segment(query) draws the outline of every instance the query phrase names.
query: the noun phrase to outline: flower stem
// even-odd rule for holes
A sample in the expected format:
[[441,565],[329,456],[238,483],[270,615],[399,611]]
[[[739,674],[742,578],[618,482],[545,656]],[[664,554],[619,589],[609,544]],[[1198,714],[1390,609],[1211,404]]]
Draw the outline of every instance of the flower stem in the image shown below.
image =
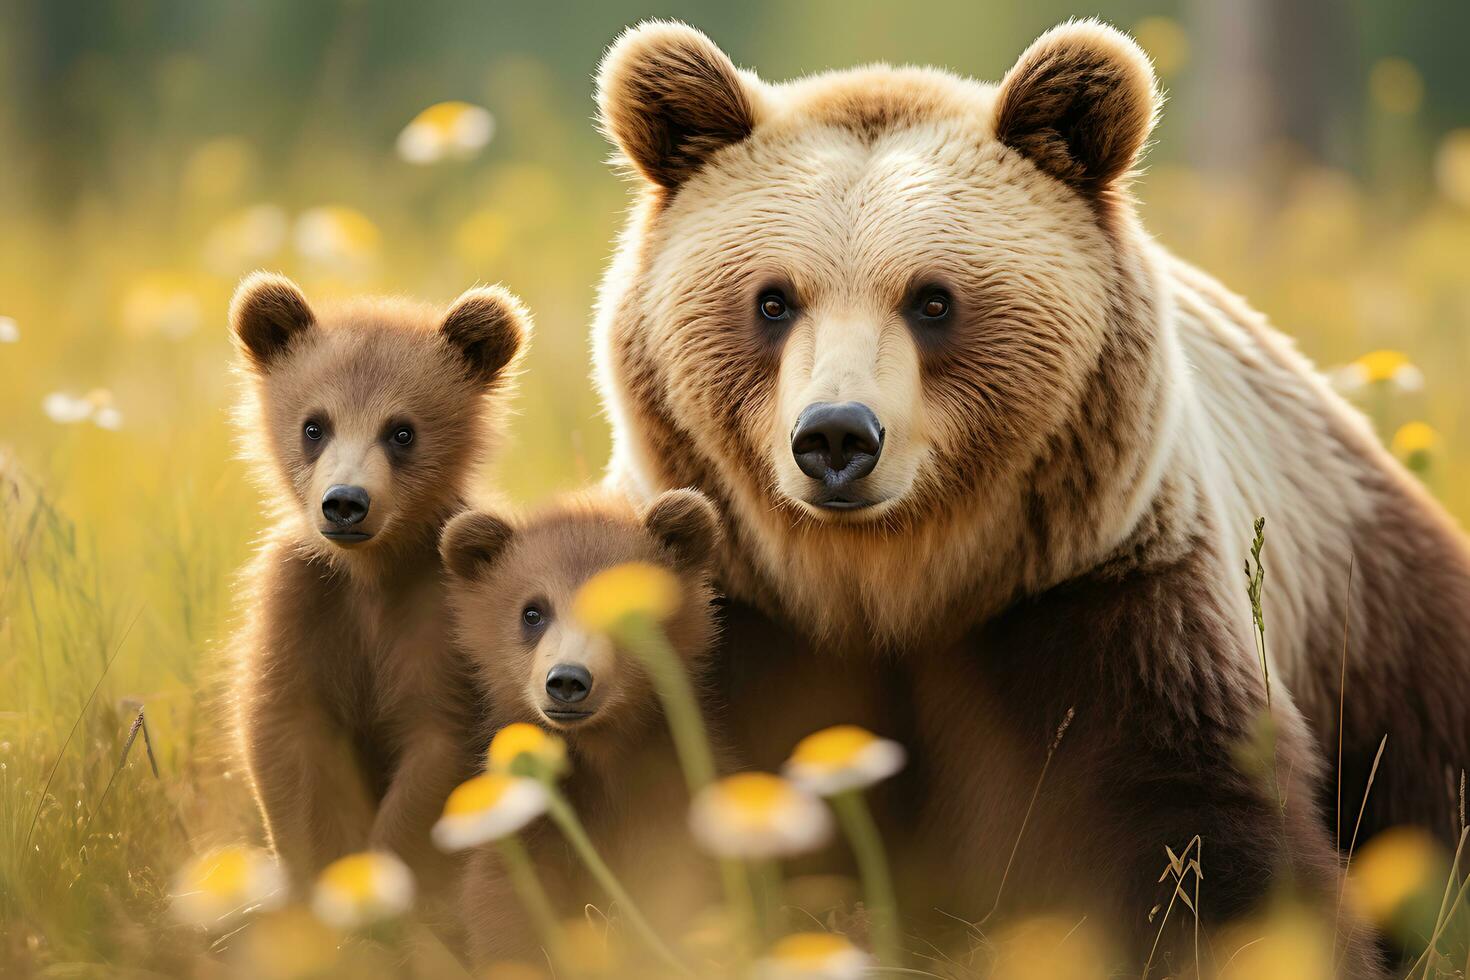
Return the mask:
[[568,963],[568,948],[564,933],[532,863],[521,841],[513,834],[498,841],[498,846],[515,890],[530,915],[550,954],[553,962],[565,968]]
[[692,975],[688,969],[660,938],[599,854],[574,810],[548,779],[545,783],[548,793],[550,814],[590,872],[613,901],[621,908],[636,932],[652,952],[678,973],[687,976]]
[[[625,618],[615,632],[615,638],[639,658],[651,672],[668,721],[677,754],[691,797],[712,783],[716,777],[716,768],[709,738],[694,690],[687,673],[658,623],[643,614]],[[746,867],[737,861],[723,858],[719,863],[726,903],[753,951],[757,921],[754,891]]]
[[831,797],[832,805],[856,858],[871,919],[874,950],[883,966],[896,968],[902,965],[902,960],[897,919],[897,907],[891,876],[881,838],[866,801],[858,790],[849,790]]

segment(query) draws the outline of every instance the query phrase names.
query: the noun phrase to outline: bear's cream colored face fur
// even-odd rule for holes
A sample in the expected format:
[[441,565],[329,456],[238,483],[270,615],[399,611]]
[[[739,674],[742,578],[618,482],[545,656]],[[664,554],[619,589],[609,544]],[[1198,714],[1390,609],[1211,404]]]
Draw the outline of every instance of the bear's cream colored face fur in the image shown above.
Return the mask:
[[1125,183],[1151,128],[1158,102],[1150,65],[1131,39],[1094,21],[1063,25],[1039,38],[997,85],[932,70],[870,66],[773,85],[739,68],[704,35],[684,25],[650,22],[626,32],[604,58],[597,83],[601,122],[643,187],[600,296],[597,360],[615,439],[610,482],[639,494],[694,485],[719,497],[736,532],[722,572],[732,592],[775,606],[814,633],[889,641],[922,632],[925,621],[958,621],[946,608],[974,609],[1059,580],[1118,545],[1159,482],[1173,416],[1171,379],[1180,375],[1176,340],[1159,329],[1165,304]]
[[276,490],[276,503],[291,516],[299,542],[332,561],[344,555],[390,555],[404,542],[433,545],[437,526],[455,509],[484,450],[500,405],[490,396],[503,387],[504,371],[523,343],[528,321],[517,300],[498,288],[470,290],[446,312],[397,300],[362,301],[328,309],[319,316],[289,280],[257,274],[241,285],[231,309],[232,328],[249,369],[251,388],[243,430],[248,454],[259,457]]
[[[669,395],[675,414],[698,432],[722,431],[730,442],[697,447],[748,494],[747,507],[768,507],[767,494],[818,521],[860,522],[926,511],[1002,473],[1025,468],[1080,395],[1083,377],[1099,356],[1106,316],[1109,269],[1103,235],[1084,202],[993,141],[979,105],[974,117],[926,120],[871,137],[808,117],[798,89],[783,121],[725,152],[688,182],[659,219],[659,246],[648,267],[645,324],[661,349],[682,352],[669,366]],[[797,467],[792,432],[808,405],[844,402],[866,404],[882,426],[883,444],[876,467],[847,491],[863,508],[822,507],[825,485]],[[764,297],[782,297],[786,318],[772,322],[759,309]],[[924,317],[923,305],[936,298],[946,310],[941,317]]]

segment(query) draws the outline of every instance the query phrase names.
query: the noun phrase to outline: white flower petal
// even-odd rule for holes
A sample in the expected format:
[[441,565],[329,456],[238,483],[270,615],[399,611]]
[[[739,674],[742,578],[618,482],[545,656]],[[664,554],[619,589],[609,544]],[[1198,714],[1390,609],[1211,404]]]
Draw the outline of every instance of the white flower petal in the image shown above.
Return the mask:
[[477,846],[517,833],[527,825],[545,813],[548,805],[548,795],[541,783],[529,778],[516,778],[493,806],[473,813],[442,816],[432,829],[430,838],[441,851],[451,852]]
[[60,424],[70,424],[84,421],[92,415],[94,409],[90,401],[64,392],[53,392],[45,397],[42,404],[43,411],[51,420]]
[[17,343],[20,339],[20,331],[17,323],[14,318],[7,316],[0,316],[0,343]]

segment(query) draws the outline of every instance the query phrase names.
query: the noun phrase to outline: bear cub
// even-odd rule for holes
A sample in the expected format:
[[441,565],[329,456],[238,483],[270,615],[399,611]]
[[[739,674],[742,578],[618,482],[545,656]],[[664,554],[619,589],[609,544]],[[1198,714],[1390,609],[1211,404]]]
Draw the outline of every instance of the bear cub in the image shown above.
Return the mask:
[[[686,822],[689,798],[652,678],[637,658],[579,627],[570,614],[574,595],[594,574],[624,562],[648,562],[673,571],[682,589],[679,609],[663,626],[671,645],[699,687],[717,632],[711,574],[722,531],[713,504],[695,490],[674,490],[658,496],[640,519],[630,504],[607,498],[584,497],[561,503],[518,525],[488,513],[464,512],[447,525],[440,548],[449,573],[454,632],[489,703],[489,731],[522,721],[552,730],[566,741],[572,768],[562,787],[600,852],[650,920],[667,933],[704,905],[710,870],[695,852]],[[492,848],[480,848],[469,859],[460,903],[471,954],[479,962],[534,952],[534,938]],[[607,899],[581,870],[554,828],[543,820],[527,829],[526,842],[562,914],[573,915],[589,903],[606,910]]]
[[473,736],[478,724],[465,666],[450,639],[438,542],[444,522],[467,506],[466,493],[501,421],[509,371],[529,332],[529,318],[517,299],[499,287],[471,289],[444,312],[398,299],[361,300],[317,311],[290,280],[257,272],[239,285],[228,316],[247,384],[241,418],[246,453],[268,491],[275,519],[248,574],[248,619],[237,640],[235,699],[238,737],[269,837],[299,891],[331,860],[359,849],[383,849],[403,857],[429,892],[447,880],[449,864],[428,839],[439,802],[474,769]]

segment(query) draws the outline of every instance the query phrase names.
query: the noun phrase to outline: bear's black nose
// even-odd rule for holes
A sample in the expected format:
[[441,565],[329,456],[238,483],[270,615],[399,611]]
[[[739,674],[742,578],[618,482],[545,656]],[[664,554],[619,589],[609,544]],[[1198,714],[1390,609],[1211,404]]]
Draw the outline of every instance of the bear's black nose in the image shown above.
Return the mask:
[[546,690],[553,700],[566,704],[572,704],[584,700],[590,692],[592,684],[592,676],[586,668],[573,664],[557,664],[549,670],[546,681]]
[[361,522],[369,514],[370,498],[366,490],[361,487],[340,484],[329,487],[323,496],[322,509],[324,517],[333,524],[339,527],[347,527]]
[[884,439],[884,430],[873,411],[859,401],[838,403],[814,403],[801,412],[791,436],[792,452],[799,468],[805,475],[834,487],[846,485],[871,473],[878,462]]

